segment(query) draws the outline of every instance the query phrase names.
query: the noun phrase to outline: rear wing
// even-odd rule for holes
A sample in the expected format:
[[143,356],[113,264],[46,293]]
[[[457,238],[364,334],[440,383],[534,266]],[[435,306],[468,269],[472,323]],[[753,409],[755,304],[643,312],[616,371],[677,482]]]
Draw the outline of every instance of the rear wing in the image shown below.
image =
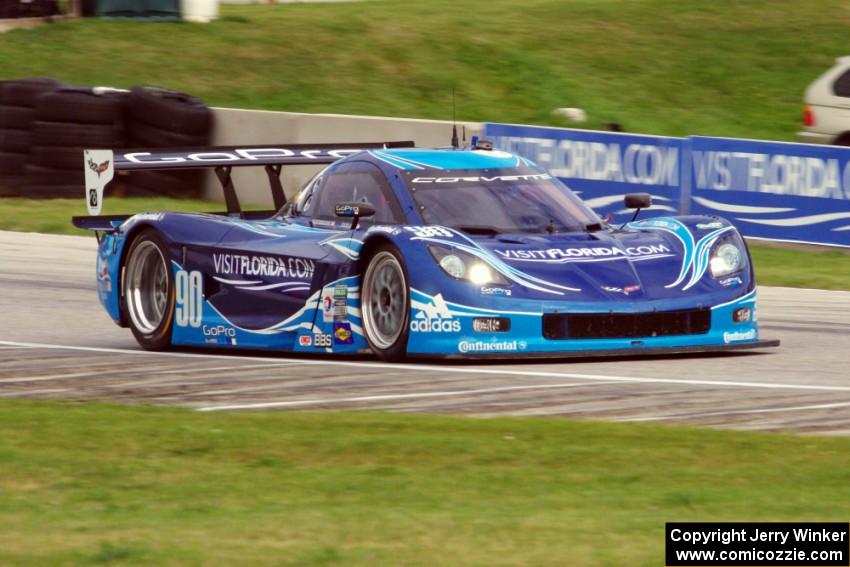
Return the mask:
[[[145,170],[181,170],[203,168],[213,168],[221,184],[227,210],[225,214],[243,215],[231,177],[232,167],[263,166],[268,176],[270,188],[276,210],[282,208],[287,201],[280,180],[281,167],[289,165],[317,165],[330,164],[346,156],[363,150],[408,147],[415,147],[412,141],[390,142],[329,144],[269,145],[163,149],[159,150],[134,149],[120,150],[92,149],[84,150],[85,194],[89,214],[95,216],[100,215],[105,187],[113,179],[115,172]],[[118,215],[107,218],[73,217],[74,226],[96,230],[106,230],[111,223],[130,216]]]

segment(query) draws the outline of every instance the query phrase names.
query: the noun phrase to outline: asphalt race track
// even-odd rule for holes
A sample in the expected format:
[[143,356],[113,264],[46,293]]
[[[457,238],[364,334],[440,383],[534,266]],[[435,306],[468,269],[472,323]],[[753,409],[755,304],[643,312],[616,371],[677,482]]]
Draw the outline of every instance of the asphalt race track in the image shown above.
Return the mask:
[[759,290],[762,338],[781,338],[782,347],[746,353],[559,362],[550,360],[525,363],[439,363],[384,364],[370,358],[336,359],[255,353],[243,354],[215,351],[142,352],[128,330],[117,327],[100,308],[95,291],[95,238],[0,232],[0,396],[7,398],[44,398],[176,404],[207,411],[248,410],[252,409],[309,410],[359,409],[487,415],[554,415],[606,420],[683,422],[720,427],[850,434],[850,293],[764,287]]

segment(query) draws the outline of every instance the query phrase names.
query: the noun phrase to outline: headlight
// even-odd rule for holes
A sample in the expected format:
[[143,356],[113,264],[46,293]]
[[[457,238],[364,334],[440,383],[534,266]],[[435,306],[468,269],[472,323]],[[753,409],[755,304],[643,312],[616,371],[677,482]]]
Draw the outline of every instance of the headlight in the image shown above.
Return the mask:
[[466,273],[466,266],[463,261],[456,254],[448,254],[439,259],[439,265],[446,273],[458,279],[463,278]]
[[744,264],[744,255],[740,247],[735,244],[728,242],[724,242],[715,247],[712,253],[710,261],[710,268],[712,276],[716,278],[731,274],[741,270]]
[[443,271],[451,277],[468,281],[477,286],[489,285],[510,286],[510,282],[501,274],[495,270],[486,262],[471,254],[455,249],[450,249],[434,246],[428,246],[429,251]]

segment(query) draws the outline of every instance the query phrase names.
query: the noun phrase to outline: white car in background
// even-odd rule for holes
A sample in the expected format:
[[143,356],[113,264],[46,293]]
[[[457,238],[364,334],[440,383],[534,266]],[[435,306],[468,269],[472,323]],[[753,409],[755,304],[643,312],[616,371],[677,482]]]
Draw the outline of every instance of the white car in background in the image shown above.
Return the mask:
[[837,58],[836,64],[812,83],[805,91],[803,115],[803,129],[798,132],[798,139],[803,143],[828,144],[850,146],[850,56]]

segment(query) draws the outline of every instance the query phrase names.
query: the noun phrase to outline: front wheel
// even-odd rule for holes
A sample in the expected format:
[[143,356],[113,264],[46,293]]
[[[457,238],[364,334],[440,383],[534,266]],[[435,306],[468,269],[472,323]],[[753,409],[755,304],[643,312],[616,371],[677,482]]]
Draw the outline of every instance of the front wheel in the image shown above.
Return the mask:
[[372,351],[380,358],[387,361],[402,360],[406,353],[409,330],[409,286],[401,255],[394,246],[385,246],[378,249],[369,262],[363,279],[361,298],[362,319],[365,337]]
[[126,260],[124,276],[124,308],[131,329],[136,339],[143,348],[150,350],[161,350],[170,346],[174,305],[174,277],[170,265],[166,244],[154,229],[146,229],[133,241]]

